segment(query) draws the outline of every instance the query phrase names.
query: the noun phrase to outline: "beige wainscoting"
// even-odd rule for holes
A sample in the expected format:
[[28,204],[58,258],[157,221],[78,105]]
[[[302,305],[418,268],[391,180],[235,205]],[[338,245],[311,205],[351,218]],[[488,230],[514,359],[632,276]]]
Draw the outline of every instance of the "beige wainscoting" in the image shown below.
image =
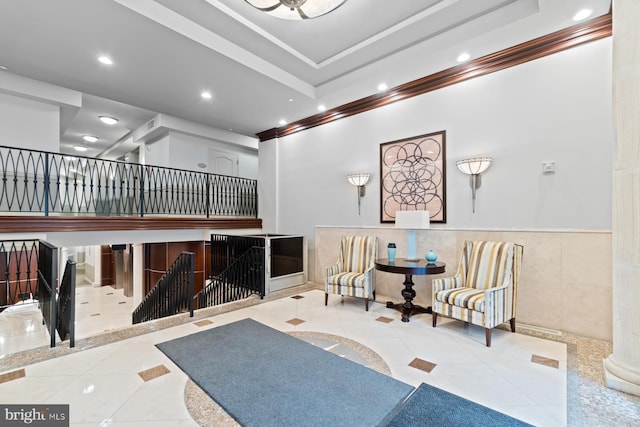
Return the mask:
[[[466,239],[511,241],[524,246],[523,268],[521,274],[517,310],[518,323],[590,337],[612,340],[612,266],[611,245],[612,235],[610,231],[564,231],[458,230],[433,228],[428,230],[419,230],[417,242],[418,255],[424,255],[430,248],[438,254],[438,260],[447,263],[447,272],[441,276],[453,275],[457,266],[461,244]],[[323,269],[336,261],[340,238],[344,235],[372,235],[378,237],[378,256],[386,259],[386,247],[389,242],[395,242],[397,246],[397,258],[406,256],[407,231],[387,227],[365,228],[315,227],[314,257],[314,282],[322,283]],[[404,277],[396,274],[376,271],[376,291],[378,303],[390,300],[400,303]],[[430,305],[431,293],[431,279],[439,276],[414,276],[415,304]],[[430,322],[430,316],[422,315],[415,321]]]

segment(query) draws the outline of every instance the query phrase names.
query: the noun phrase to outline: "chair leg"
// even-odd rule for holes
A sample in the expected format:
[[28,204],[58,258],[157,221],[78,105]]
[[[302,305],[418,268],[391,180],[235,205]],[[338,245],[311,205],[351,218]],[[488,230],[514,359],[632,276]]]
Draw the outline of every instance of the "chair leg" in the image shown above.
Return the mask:
[[517,319],[513,318],[511,319],[510,320],[511,332],[514,333],[516,332],[516,320]]
[[432,312],[432,325],[435,329],[437,322],[437,314],[436,312]]
[[367,298],[365,298],[365,310],[368,311],[369,305],[369,299]]
[[328,300],[328,294],[329,293],[325,292],[325,306],[327,306]]
[[489,328],[485,328],[486,345],[487,347],[491,347],[491,329]]
[[374,289],[373,294],[373,299],[375,302],[376,298],[376,294]]

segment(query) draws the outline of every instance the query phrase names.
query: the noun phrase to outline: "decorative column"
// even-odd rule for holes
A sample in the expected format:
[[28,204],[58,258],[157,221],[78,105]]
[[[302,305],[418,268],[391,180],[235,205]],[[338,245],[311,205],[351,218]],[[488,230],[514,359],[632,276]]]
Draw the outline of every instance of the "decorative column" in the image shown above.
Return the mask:
[[612,252],[613,262],[613,353],[603,361],[607,387],[640,396],[640,311],[638,307],[640,300],[640,83],[640,3],[636,0],[615,0],[613,7],[613,97],[614,123],[616,131],[616,149],[613,173],[613,248]]
[[135,309],[142,301],[144,297],[144,262],[143,258],[144,246],[141,244],[137,243],[132,245],[133,247],[133,273],[132,277],[133,283],[133,304],[132,308]]

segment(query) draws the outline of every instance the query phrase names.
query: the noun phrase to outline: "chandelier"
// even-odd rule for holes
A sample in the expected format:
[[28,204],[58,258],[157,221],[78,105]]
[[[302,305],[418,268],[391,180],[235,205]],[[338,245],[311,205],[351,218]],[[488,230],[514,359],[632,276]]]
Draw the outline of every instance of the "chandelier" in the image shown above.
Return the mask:
[[275,17],[283,19],[295,20],[316,18],[335,10],[347,0],[244,0],[254,7]]

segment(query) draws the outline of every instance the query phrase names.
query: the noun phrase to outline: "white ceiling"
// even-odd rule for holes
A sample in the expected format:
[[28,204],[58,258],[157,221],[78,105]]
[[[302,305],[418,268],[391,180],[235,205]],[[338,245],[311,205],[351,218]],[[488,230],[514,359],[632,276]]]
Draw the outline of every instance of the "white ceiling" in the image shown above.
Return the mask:
[[[396,86],[457,64],[456,56],[466,50],[472,59],[575,24],[571,18],[581,8],[592,8],[594,17],[608,13],[611,0],[349,0],[333,12],[313,20],[291,21],[271,17],[241,0],[0,0],[0,63],[8,72],[83,92],[83,106],[61,136],[60,152],[69,152],[76,143],[90,146],[86,155],[116,158],[132,148],[128,134],[159,113],[249,136],[278,126],[281,119],[291,122],[316,114],[319,103],[330,109],[374,93],[379,83]],[[118,125],[110,128],[96,120],[100,113],[120,118]],[[106,53],[115,61],[113,66],[101,65],[95,58]],[[98,143],[86,144],[80,139],[84,133],[100,136]],[[211,91],[213,98],[206,101],[199,96],[203,90]]]

